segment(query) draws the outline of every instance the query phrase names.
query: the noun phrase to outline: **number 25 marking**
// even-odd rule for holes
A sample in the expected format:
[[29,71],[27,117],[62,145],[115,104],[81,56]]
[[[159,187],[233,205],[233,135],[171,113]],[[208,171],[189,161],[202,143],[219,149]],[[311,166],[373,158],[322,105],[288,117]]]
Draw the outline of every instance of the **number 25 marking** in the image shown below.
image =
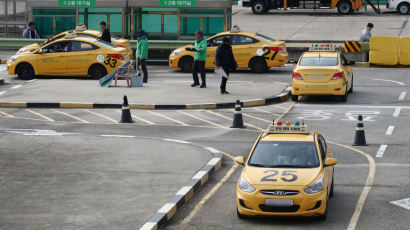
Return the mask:
[[[293,174],[297,172],[298,171],[290,170],[285,170],[282,172],[282,176],[280,179],[283,181],[288,182],[292,182],[296,180],[297,180],[297,175]],[[269,173],[271,173],[270,174],[262,178],[261,181],[271,181],[275,182],[278,180],[276,179],[272,178],[276,176],[280,173],[279,172],[278,170],[268,170],[263,172],[265,173],[263,174]],[[289,177],[290,175],[290,179]],[[289,178],[286,178],[287,177]]]

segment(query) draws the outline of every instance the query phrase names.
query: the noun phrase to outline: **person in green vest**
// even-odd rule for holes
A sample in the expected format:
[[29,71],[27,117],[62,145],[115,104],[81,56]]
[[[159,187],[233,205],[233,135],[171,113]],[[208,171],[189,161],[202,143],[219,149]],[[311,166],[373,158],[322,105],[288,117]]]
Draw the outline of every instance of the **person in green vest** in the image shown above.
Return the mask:
[[137,39],[138,43],[137,50],[137,68],[138,70],[140,65],[141,66],[143,73],[143,83],[147,83],[148,81],[148,73],[146,65],[146,61],[148,57],[148,45],[147,34],[144,30],[140,30],[139,32],[138,30],[138,37]]
[[[190,87],[194,87],[200,85],[201,88],[205,88],[206,86],[205,62],[206,61],[207,53],[207,41],[203,36],[202,31],[197,31],[195,34],[196,40],[193,48],[186,48],[187,51],[191,51],[195,52],[194,55],[194,61],[192,69],[193,81],[195,82]],[[202,84],[199,83],[198,74],[199,71],[201,75]]]

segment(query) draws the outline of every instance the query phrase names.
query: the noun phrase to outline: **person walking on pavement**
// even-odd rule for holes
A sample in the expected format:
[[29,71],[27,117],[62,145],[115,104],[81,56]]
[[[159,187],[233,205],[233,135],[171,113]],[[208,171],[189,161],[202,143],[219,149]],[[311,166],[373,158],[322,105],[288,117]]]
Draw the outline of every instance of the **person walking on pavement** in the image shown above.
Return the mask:
[[35,25],[34,22],[30,21],[28,26],[23,32],[23,33],[22,37],[26,39],[39,39],[41,38],[36,28],[35,29]]
[[101,21],[100,24],[100,25],[102,32],[102,37],[101,35],[100,39],[109,43],[111,43],[111,37],[110,32],[107,28],[106,23],[105,21]]
[[143,83],[147,83],[148,81],[148,73],[146,65],[146,61],[148,57],[148,44],[147,35],[145,31],[144,30],[140,30],[138,33],[138,37],[137,39],[138,43],[137,50],[137,68],[139,69],[140,64],[143,72]]
[[371,29],[372,30],[374,26],[373,23],[368,23],[366,28],[363,30],[360,38],[359,41],[364,42],[369,42],[370,40],[371,35],[372,37],[371,33]]
[[[186,48],[187,51],[191,51],[195,52],[194,55],[194,61],[192,69],[193,81],[195,82],[190,87],[194,87],[200,85],[200,87],[201,88],[205,88],[206,86],[205,62],[206,61],[207,53],[207,41],[203,36],[202,31],[197,31],[195,34],[196,40],[194,46],[194,48]],[[198,73],[199,71],[200,73],[202,82],[201,86],[199,82]]]
[[216,63],[215,62],[216,66],[217,69],[222,68],[226,74],[227,76],[228,77],[223,76],[221,81],[220,90],[221,94],[229,94],[229,93],[226,89],[226,85],[229,75],[229,73],[237,67],[237,64],[234,58],[231,45],[230,44],[230,40],[228,37],[224,37],[222,41],[222,44],[218,46],[216,53],[216,59],[215,57]]

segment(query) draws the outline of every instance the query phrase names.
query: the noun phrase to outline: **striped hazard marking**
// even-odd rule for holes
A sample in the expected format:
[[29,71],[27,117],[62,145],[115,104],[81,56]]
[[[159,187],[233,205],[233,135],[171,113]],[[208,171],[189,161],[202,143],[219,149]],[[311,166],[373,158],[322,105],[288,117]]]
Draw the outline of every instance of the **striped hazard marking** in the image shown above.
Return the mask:
[[344,46],[344,51],[347,52],[361,52],[361,43],[363,42],[357,41],[345,41]]

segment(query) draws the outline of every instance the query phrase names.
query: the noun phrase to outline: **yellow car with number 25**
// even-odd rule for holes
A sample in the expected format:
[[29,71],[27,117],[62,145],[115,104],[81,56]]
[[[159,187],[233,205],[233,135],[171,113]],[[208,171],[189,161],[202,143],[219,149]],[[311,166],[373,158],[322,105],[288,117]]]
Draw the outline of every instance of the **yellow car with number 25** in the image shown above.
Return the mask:
[[255,143],[247,160],[243,157],[236,157],[235,161],[244,166],[238,182],[236,191],[237,214],[239,218],[261,215],[270,216],[274,215],[283,216],[316,216],[323,219],[327,217],[327,210],[328,198],[333,196],[333,182],[334,166],[338,161],[332,157],[330,148],[323,137],[317,132],[308,132],[306,125],[300,125],[297,121],[293,126],[288,121],[284,126],[280,121],[271,126],[260,135]]
[[346,101],[349,93],[353,92],[353,71],[351,66],[355,63],[346,59],[342,53],[334,51],[326,51],[325,47],[330,47],[329,43],[325,45],[316,45],[320,47],[325,51],[311,51],[303,53],[294,69],[292,77],[292,83],[291,98],[294,102],[298,100],[298,96],[311,95],[336,95],[340,97],[341,101]]
[[13,75],[17,74],[20,79],[32,79],[35,75],[70,76],[89,76],[95,79],[98,79],[112,72],[125,62],[129,60],[129,55],[126,49],[94,38],[84,37],[79,37],[75,35],[56,40],[39,48],[32,52],[23,53],[15,55],[8,59],[7,64],[7,68],[8,74]]
[[[241,31],[230,31],[217,34],[207,39],[208,46],[207,49],[207,58],[205,64],[205,68],[212,69],[210,68],[215,68],[215,57],[217,48],[221,44],[224,37],[229,37],[230,39],[234,56],[239,68],[250,68],[252,72],[261,73],[266,72],[271,67],[278,67],[282,66],[288,62],[288,55],[284,41],[277,41],[261,34],[250,32]],[[185,48],[191,48],[193,45],[188,45],[176,49],[172,52],[169,58],[169,66],[172,68],[179,68],[184,72],[191,72],[192,68],[194,52],[185,51]]]

